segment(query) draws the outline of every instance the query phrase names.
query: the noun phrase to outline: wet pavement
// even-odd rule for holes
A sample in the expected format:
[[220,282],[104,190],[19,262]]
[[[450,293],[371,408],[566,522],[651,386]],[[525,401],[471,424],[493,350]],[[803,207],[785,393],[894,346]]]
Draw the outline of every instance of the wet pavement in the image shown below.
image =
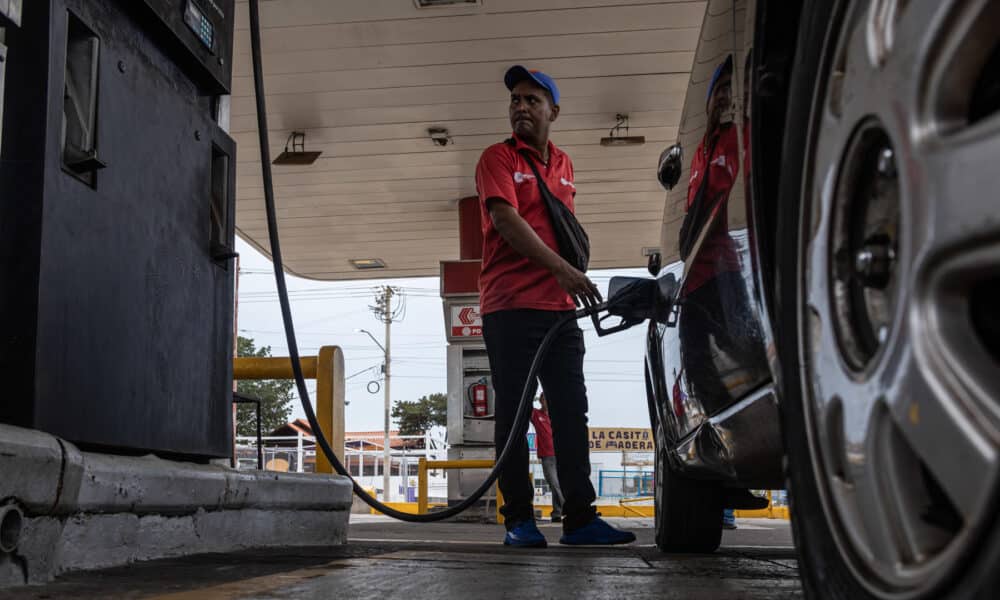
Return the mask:
[[349,543],[344,547],[276,549],[206,555],[147,562],[98,572],[69,574],[48,585],[0,591],[0,600],[36,600],[62,598],[192,600],[354,598],[431,598],[444,600],[478,598],[571,598],[578,600],[593,598],[658,598],[709,599],[802,598],[788,521],[756,519],[740,521],[740,529],[724,532],[723,547],[713,555],[664,555],[653,546],[652,519],[607,519],[636,532],[638,540],[632,545],[607,548],[558,546],[559,525],[543,524],[541,528],[551,544],[547,549],[518,550],[501,547],[502,526],[455,523],[424,525],[400,523],[382,517],[352,515]]

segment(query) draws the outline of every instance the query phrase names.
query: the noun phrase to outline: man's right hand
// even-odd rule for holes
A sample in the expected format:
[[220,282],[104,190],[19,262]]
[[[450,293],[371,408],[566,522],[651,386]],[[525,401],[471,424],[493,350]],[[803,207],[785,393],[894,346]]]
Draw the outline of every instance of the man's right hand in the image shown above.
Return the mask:
[[588,308],[595,306],[603,301],[601,294],[597,286],[582,272],[572,266],[567,261],[562,261],[561,267],[554,270],[553,273],[559,285],[571,296],[578,307],[582,305]]

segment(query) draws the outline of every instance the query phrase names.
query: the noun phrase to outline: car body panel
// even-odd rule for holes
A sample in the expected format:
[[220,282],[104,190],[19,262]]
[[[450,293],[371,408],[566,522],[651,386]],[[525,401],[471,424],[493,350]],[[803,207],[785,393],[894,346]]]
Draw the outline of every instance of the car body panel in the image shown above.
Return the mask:
[[[734,485],[781,486],[781,435],[771,367],[774,346],[758,265],[754,234],[749,80],[753,34],[755,2],[722,0],[708,2],[678,134],[685,162],[678,185],[667,193],[660,246],[667,257],[680,257],[679,247],[691,247],[683,261],[670,263],[659,272],[661,278],[670,273],[682,280],[672,323],[651,323],[647,339],[647,363],[654,408],[675,469],[698,478],[716,479]],[[724,78],[708,95],[714,74],[731,60],[731,103],[726,103]],[[709,114],[713,101],[729,108]]]

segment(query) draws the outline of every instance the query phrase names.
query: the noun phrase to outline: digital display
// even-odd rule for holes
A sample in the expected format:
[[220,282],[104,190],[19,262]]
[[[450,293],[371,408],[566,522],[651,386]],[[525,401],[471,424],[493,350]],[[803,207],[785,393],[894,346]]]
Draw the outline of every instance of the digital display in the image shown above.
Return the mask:
[[208,50],[214,51],[215,27],[198,6],[190,0],[187,1],[184,16],[184,21]]

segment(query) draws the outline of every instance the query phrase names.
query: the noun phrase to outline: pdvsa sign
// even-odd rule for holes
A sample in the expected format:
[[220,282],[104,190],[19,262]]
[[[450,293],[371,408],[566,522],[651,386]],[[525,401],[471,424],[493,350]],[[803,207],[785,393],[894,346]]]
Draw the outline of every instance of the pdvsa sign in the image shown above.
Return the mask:
[[450,306],[450,328],[451,336],[457,338],[477,338],[482,337],[482,320],[478,304],[458,304]]

